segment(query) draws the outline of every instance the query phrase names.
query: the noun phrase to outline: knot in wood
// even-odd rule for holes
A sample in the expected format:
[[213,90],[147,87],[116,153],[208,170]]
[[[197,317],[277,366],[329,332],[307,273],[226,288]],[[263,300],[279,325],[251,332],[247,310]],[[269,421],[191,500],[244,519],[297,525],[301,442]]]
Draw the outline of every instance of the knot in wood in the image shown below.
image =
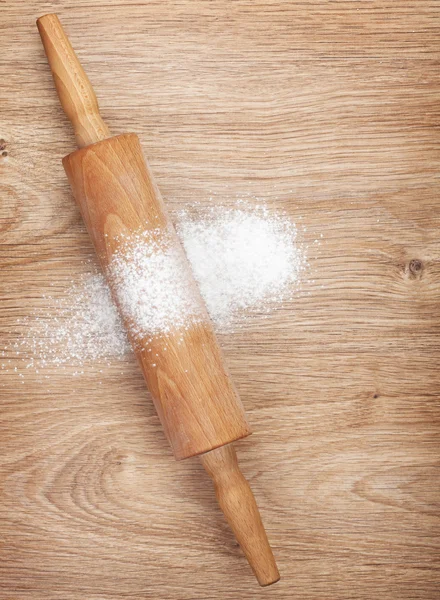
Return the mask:
[[419,279],[421,278],[424,266],[422,261],[418,259],[413,259],[409,262],[408,267],[408,273],[410,278],[413,279]]

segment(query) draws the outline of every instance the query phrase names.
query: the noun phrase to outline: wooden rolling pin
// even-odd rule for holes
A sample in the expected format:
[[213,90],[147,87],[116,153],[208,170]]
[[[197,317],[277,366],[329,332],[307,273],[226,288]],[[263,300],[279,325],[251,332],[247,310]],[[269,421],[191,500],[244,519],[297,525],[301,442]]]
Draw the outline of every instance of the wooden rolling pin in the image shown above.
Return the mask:
[[[279,580],[279,574],[253,494],[238,465],[232,442],[250,434],[241,402],[225,368],[221,352],[205,309],[206,317],[186,328],[180,328],[158,335],[133,336],[130,321],[121,310],[131,340],[159,416],[176,458],[182,459],[197,455],[214,483],[217,499],[260,584],[265,587]],[[37,19],[37,23],[61,104],[74,129],[79,149],[63,158],[63,164],[89,233],[92,239],[104,272],[108,272],[113,255],[131,232],[152,231],[160,244],[160,231],[172,236],[172,242],[178,248],[179,242],[144,157],[136,134],[126,134],[112,137],[100,114],[95,94],[56,15],[50,14]],[[197,294],[198,302],[204,306],[196,285],[188,268],[188,293]],[[120,300],[110,277],[109,282],[117,305]]]

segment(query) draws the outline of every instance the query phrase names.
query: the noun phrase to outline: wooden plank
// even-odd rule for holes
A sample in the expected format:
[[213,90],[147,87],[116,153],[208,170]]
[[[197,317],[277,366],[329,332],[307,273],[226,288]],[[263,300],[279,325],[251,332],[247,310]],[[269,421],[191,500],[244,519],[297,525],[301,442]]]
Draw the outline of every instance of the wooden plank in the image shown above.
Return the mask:
[[440,255],[439,232],[440,5],[432,1],[212,1],[130,2],[81,0],[71,5],[19,0],[0,3],[0,134],[8,156],[0,156],[0,344],[12,344],[23,331],[17,320],[44,303],[43,293],[63,294],[72,278],[90,268],[91,248],[65,179],[60,159],[75,147],[72,130],[61,112],[35,25],[37,15],[57,11],[96,90],[104,116],[113,132],[136,131],[172,212],[191,202],[230,202],[244,194],[286,211],[307,229],[300,234],[310,261],[300,290],[288,307],[220,340],[255,432],[238,447],[243,469],[253,487],[278,559],[282,580],[271,589],[260,591],[217,506],[211,486],[198,461],[174,462],[134,360],[86,365],[80,377],[65,369],[49,369],[49,379],[29,369],[21,379],[22,358],[6,355],[7,369],[0,370],[0,600],[114,600],[124,598],[174,600],[297,598],[314,600],[437,599],[439,586],[439,332]]

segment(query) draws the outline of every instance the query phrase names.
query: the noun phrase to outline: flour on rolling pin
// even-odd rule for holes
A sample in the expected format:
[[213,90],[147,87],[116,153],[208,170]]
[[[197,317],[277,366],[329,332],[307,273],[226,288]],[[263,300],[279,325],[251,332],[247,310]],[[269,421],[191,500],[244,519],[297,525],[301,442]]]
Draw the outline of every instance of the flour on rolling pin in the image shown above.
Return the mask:
[[165,334],[175,330],[187,329],[196,323],[207,319],[207,315],[196,291],[189,288],[190,272],[184,254],[179,245],[175,243],[175,235],[173,231],[158,229],[133,233],[119,241],[119,245],[110,262],[107,273],[124,318],[130,323],[130,330],[135,340]]

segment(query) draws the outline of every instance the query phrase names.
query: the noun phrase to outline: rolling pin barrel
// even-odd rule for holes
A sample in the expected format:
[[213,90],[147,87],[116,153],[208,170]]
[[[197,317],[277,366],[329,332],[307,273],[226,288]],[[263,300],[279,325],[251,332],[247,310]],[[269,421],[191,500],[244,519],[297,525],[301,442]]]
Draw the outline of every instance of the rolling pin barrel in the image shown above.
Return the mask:
[[[199,304],[203,318],[182,327],[170,328],[158,335],[134,331],[129,317],[125,314],[113,278],[108,279],[115,301],[119,308],[159,416],[176,458],[182,459],[197,455],[214,483],[218,501],[260,584],[268,585],[279,580],[279,573],[250,487],[240,471],[232,442],[250,434],[241,402],[226,370],[213,329],[194,279],[188,266],[188,290]],[[128,134],[112,137],[100,115],[95,94],[56,15],[42,16],[37,22],[62,107],[73,125],[79,149],[63,158],[63,164],[84,221],[91,237],[104,272],[108,274],[114,257],[132,233],[149,232],[159,246],[164,240],[185,257],[143,154],[136,134]]]
[[[246,436],[250,433],[241,402],[228,375],[208,315],[203,320],[183,329],[177,328],[158,336],[145,335],[132,337],[133,346],[163,426],[177,459],[182,459],[203,453]],[[93,242],[104,271],[107,272],[113,256],[118,252],[132,232],[151,231],[159,244],[171,242],[179,252],[183,253],[157,188],[145,163],[138,137],[133,133],[107,139],[74,152],[63,159],[63,164],[85,223]],[[197,287],[188,268],[188,293],[197,296],[197,301],[203,306]],[[130,323],[126,322],[129,335],[131,331]],[[114,300],[119,303],[117,292]],[[114,282],[109,277],[110,287]]]

